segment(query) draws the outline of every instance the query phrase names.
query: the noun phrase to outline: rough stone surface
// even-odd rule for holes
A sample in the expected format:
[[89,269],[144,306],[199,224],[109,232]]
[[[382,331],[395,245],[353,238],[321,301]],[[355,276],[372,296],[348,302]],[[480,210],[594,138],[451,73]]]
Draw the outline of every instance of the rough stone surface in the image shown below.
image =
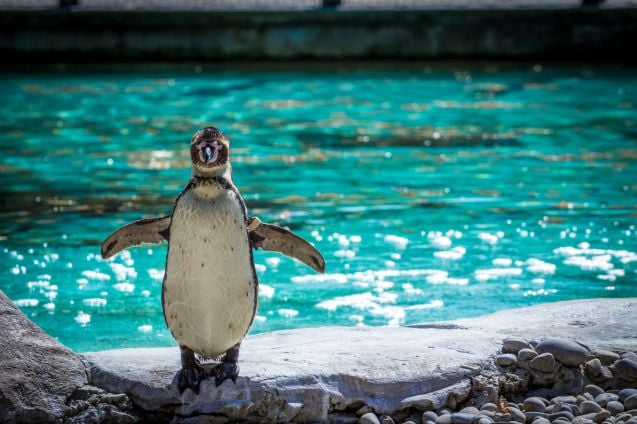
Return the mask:
[[503,352],[516,354],[522,349],[532,349],[532,347],[527,341],[522,338],[518,337],[510,337],[503,340]]
[[562,338],[549,337],[543,340],[542,339],[535,349],[539,353],[550,353],[554,356],[556,360],[565,365],[570,366],[577,366],[585,362],[589,352],[585,347],[573,341]]
[[554,356],[550,353],[544,353],[537,356],[530,361],[529,365],[532,369],[543,372],[552,372],[555,367],[555,361]]
[[82,358],[46,334],[30,320],[0,290],[0,422],[43,422],[59,420],[67,413],[67,401],[77,388],[87,383],[87,374]]

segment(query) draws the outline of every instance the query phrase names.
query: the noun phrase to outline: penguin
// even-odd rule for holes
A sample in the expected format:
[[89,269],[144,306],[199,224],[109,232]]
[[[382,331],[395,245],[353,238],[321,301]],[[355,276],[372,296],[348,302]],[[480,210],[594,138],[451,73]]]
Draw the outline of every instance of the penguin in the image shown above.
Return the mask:
[[[238,357],[241,343],[253,322],[258,307],[258,280],[255,269],[252,249],[276,251],[301,261],[320,273],[325,273],[325,259],[311,244],[280,226],[264,223],[256,217],[250,217],[244,200],[233,182],[230,160],[230,141],[224,133],[215,127],[207,127],[195,132],[190,145],[191,167],[191,179],[176,199],[171,215],[136,221],[117,230],[105,239],[101,247],[101,256],[107,259],[124,249],[146,243],[168,242],[165,270],[162,286],[162,303],[165,322],[180,348],[182,368],[176,374],[177,387],[181,395],[188,387],[198,395],[201,381],[212,376],[217,387],[228,379],[235,383],[239,374]],[[201,365],[200,357],[214,359],[220,362],[207,373]]]

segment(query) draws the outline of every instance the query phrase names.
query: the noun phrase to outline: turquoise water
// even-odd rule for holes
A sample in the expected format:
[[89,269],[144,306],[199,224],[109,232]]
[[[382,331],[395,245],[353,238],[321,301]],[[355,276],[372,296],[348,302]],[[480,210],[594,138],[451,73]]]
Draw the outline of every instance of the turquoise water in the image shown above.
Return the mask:
[[332,71],[323,67],[292,70],[239,68],[230,70],[195,67],[58,70],[1,74],[0,171],[0,287],[40,326],[66,344],[78,350],[174,344],[163,322],[160,293],[166,245],[142,246],[104,262],[99,257],[99,244],[111,231],[135,219],[169,214],[173,201],[189,178],[189,140],[195,129],[215,124],[230,136],[235,179],[253,216],[287,226],[314,243],[327,259],[327,274],[322,276],[286,257],[260,252],[255,255],[261,286],[259,313],[252,332],[321,325],[396,325],[473,316],[503,309],[568,299],[637,296],[637,113],[637,73],[634,69],[577,67],[452,65],[435,67],[390,65]]

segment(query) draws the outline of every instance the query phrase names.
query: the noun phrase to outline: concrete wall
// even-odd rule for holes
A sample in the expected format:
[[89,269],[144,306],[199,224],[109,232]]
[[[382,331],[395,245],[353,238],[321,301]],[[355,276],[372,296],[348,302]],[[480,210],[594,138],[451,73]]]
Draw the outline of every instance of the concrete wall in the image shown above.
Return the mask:
[[100,11],[0,11],[0,53],[4,59],[13,62],[48,62],[193,61],[315,59],[345,58],[350,59],[438,59],[461,58],[517,60],[524,59],[577,60],[585,61],[602,60],[635,61],[637,40],[637,8],[620,9],[575,8],[552,10],[438,10],[350,11],[336,10],[241,12],[205,11],[150,12]]

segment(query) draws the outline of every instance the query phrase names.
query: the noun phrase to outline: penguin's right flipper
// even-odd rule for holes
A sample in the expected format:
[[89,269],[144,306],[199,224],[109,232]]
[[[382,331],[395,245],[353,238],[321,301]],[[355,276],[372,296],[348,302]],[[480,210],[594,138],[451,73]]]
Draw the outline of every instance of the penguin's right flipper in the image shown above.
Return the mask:
[[159,218],[154,218],[138,220],[119,229],[113,233],[102,243],[101,250],[101,255],[105,260],[126,248],[139,245],[143,243],[158,243],[169,239],[169,232],[171,220],[171,215]]

